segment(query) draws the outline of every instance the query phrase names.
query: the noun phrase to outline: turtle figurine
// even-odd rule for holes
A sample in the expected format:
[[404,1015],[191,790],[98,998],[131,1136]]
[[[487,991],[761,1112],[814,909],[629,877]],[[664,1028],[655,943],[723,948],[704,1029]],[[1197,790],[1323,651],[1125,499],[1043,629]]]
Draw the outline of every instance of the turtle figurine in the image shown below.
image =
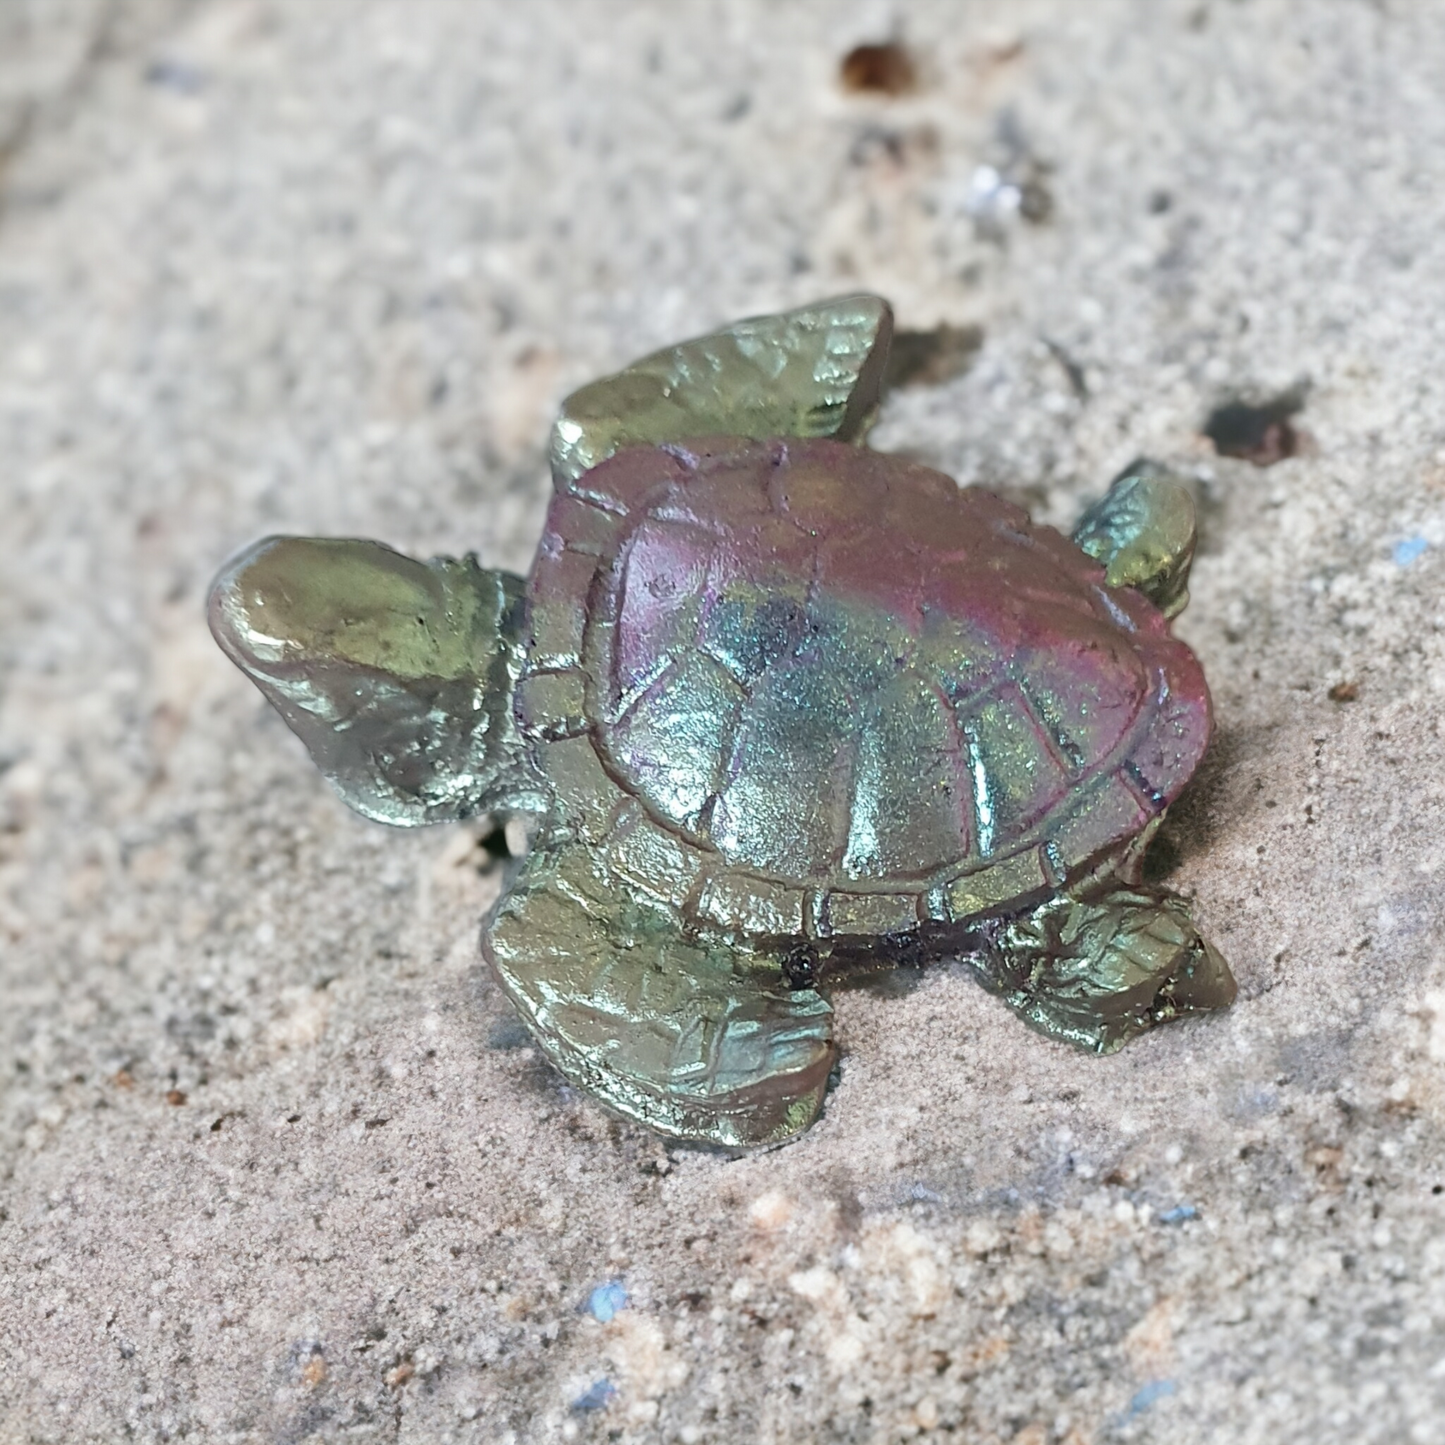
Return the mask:
[[614,1110],[673,1138],[732,1147],[777,1144],[805,1130],[819,1113],[836,1056],[826,985],[861,967],[962,958],[1030,1024],[1050,1035],[1104,1053],[1161,1020],[1230,1004],[1236,987],[1224,959],[1196,931],[1185,899],[1142,881],[1143,848],[1204,754],[1212,723],[1201,665],[1167,625],[1184,604],[1195,529],[1189,491],[1152,463],[1130,467],[1066,538],[999,497],[863,443],[884,391],[893,316],[883,299],[855,295],[744,322],[652,355],[568,397],[551,437],[555,488],[538,554],[526,580],[462,559],[416,561],[373,541],[282,537],[259,541],[223,568],[210,595],[210,624],[221,646],[279,710],[345,801],[370,818],[407,826],[484,815],[530,819],[532,846],[483,928],[483,951],[506,995],[560,1074]]

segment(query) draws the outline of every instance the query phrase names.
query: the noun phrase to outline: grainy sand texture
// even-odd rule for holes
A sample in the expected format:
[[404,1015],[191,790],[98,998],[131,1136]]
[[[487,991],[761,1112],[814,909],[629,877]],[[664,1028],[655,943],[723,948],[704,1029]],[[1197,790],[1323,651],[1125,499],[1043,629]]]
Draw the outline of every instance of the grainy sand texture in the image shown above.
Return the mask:
[[[0,1440],[8,1442],[888,1442],[935,1438],[970,1445],[1436,1445],[1445,1440],[1445,112],[1445,9],[1408,0],[1076,0],[723,3],[0,0]],[[1155,858],[1232,961],[1242,989],[1231,1013],[1170,1027],[1099,1060],[1034,1035],[954,966],[839,994],[842,1070],[821,1122],[795,1145],[742,1159],[668,1147],[569,1091],[538,1058],[479,962],[476,925],[502,882],[482,825],[393,834],[350,815],[204,629],[204,589],[228,553],[268,531],[356,535],[526,570],[548,494],[543,444],[561,395],[644,351],[734,317],[866,287],[889,295],[930,361],[889,403],[873,441],[1000,491],[1061,526],[1139,453],[1175,464],[1198,488],[1203,536],[1181,630],[1213,683],[1218,737]],[[1203,433],[1216,407],[1286,400],[1270,421],[1220,454]],[[912,60],[853,59],[855,45],[894,40]]]

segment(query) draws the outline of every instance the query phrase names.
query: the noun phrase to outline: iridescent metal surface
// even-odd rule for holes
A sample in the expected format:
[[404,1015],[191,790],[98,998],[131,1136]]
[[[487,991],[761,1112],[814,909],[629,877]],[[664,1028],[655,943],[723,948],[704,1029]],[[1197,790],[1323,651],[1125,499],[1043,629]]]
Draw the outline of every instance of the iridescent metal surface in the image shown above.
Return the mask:
[[522,580],[479,567],[474,557],[417,562],[375,541],[271,537],[252,545],[223,568],[210,590],[209,618],[216,640],[283,716],[346,803],[372,820],[398,825],[416,825],[466,817],[478,812],[541,808],[546,800],[514,723],[511,698],[521,663]]
[[622,1113],[671,1136],[737,1147],[778,1143],[807,1127],[819,1111],[834,1058],[831,1006],[815,990],[789,990],[777,959],[767,951],[741,949],[680,927],[677,908],[643,890],[625,890],[623,875],[586,845],[554,837],[541,844],[484,935],[483,951],[548,1058],[568,1077]]
[[654,353],[567,396],[552,432],[551,454],[554,477],[574,480],[624,446],[716,435],[762,438],[789,436],[861,441],[875,417],[881,397],[893,321],[889,303],[874,295],[840,297],[784,313],[745,319],[715,332]]
[[385,822],[418,823],[483,811],[536,814],[537,844],[483,932],[484,952],[508,995],[557,1069],[614,1109],[673,1137],[738,1147],[782,1142],[817,1117],[835,1055],[824,985],[855,963],[969,956],[988,985],[1039,1030],[1094,1050],[1110,1050],[1157,1021],[1228,1004],[1235,989],[1226,964],[1196,932],[1184,899],[1139,885],[1142,846],[1197,765],[1210,736],[1210,699],[1196,659],[1167,629],[1185,598],[1194,519],[1187,491],[1156,467],[1136,466],[1082,520],[1075,544],[1006,503],[911,462],[855,446],[878,403],[891,321],[886,302],[856,297],[744,323],[647,359],[568,398],[554,437],[555,495],[530,579],[485,571],[471,558],[417,563],[374,543],[270,538],[229,565],[212,591],[211,623],[223,647],[278,707],[348,803]]
[[[528,593],[533,626],[550,636],[554,617],[573,616],[579,639],[567,658],[536,647],[523,675],[519,714],[546,771],[551,738],[587,736],[610,783],[636,796],[651,820],[730,869],[800,888],[892,893],[989,887],[978,875],[1031,850],[1042,880],[1051,869],[1059,881],[1118,839],[1133,836],[1177,795],[1205,750],[1211,724],[1207,691],[1195,659],[1147,603],[1103,587],[1099,568],[1052,529],[1034,526],[1019,508],[902,459],[827,441],[780,441],[624,451],[554,500]],[[560,805],[586,812],[590,801],[559,788]]]
[[1073,533],[1073,540],[1086,553],[1104,564],[1110,587],[1139,589],[1169,619],[1181,613],[1188,602],[1187,579],[1194,552],[1196,528],[1194,503],[1190,491],[1163,466],[1141,459],[1122,472],[1102,499],[1085,511]]
[[976,955],[981,978],[1040,1030],[1101,1053],[1112,1052],[1144,1030],[1189,1011],[1224,1008],[1234,1001],[1236,986],[1223,957],[1198,934],[1182,897],[1136,885],[1079,897],[1063,893],[1027,913],[1016,915],[987,930],[988,944]]

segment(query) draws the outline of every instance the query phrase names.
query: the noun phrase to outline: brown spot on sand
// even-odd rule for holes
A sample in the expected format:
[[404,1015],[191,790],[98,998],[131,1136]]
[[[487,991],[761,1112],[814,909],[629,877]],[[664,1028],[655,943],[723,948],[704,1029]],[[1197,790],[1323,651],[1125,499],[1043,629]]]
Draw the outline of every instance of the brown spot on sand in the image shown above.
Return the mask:
[[917,74],[914,62],[906,48],[897,42],[859,44],[848,52],[840,63],[840,82],[845,90],[896,96],[906,93],[916,86]]

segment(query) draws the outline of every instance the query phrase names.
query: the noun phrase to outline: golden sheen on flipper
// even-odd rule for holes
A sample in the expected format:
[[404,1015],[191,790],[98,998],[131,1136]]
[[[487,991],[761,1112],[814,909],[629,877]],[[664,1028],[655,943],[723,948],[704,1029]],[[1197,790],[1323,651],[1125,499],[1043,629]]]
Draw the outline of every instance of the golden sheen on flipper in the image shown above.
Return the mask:
[[1140,881],[1143,847],[1201,759],[1212,729],[1208,692],[1196,658],[1167,627],[1184,603],[1195,529],[1189,492],[1154,463],[1136,463],[1084,517],[1073,542],[991,494],[861,444],[880,400],[892,315],[881,299],[858,295],[744,322],[655,354],[568,397],[553,433],[554,495],[532,574],[524,581],[462,559],[421,563],[364,540],[266,539],[227,566],[212,589],[211,624],[221,645],[278,708],[347,802],[377,820],[410,825],[482,813],[533,815],[536,844],[483,930],[483,950],[508,996],[555,1067],[608,1106],[672,1137],[741,1147],[792,1138],[817,1117],[835,1056],[826,986],[852,967],[962,957],[1035,1028],[1097,1051],[1111,1050],[1156,1022],[1229,1004],[1236,988],[1225,961],[1195,930],[1186,900]]

